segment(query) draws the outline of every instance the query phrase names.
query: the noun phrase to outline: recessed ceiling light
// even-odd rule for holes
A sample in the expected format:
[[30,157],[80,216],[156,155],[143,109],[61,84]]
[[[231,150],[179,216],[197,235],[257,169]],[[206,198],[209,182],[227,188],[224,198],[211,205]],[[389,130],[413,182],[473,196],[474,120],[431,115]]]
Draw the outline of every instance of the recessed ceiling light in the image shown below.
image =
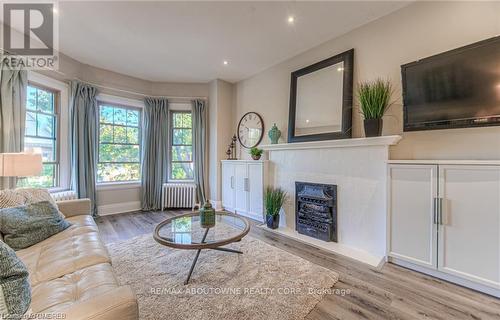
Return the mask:
[[338,67],[337,70],[338,71],[340,72],[344,70],[344,68],[342,67]]
[[53,13],[56,14],[58,13],[58,9],[54,7],[53,8]]
[[226,60],[224,60],[223,63],[224,65],[228,65],[230,63]]
[[306,119],[306,123],[309,123],[309,121],[310,120]]
[[295,20],[294,16],[289,16],[287,20],[289,24],[293,24]]

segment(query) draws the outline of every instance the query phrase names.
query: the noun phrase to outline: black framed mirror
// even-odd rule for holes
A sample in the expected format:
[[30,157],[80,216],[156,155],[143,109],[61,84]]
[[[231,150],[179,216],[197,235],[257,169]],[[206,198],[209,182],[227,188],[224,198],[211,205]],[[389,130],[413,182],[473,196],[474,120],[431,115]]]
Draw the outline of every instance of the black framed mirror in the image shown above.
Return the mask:
[[288,142],[299,142],[338,139],[351,138],[352,129],[353,78],[354,48],[347,51],[291,73],[291,79],[288,136]]

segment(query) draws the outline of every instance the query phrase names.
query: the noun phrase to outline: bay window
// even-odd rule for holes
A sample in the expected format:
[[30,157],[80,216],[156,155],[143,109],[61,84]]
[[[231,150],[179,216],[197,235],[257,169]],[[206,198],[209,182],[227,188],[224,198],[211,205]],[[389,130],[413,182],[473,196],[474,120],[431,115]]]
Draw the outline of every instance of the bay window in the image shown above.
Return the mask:
[[99,145],[98,150],[97,183],[136,181],[140,180],[141,144],[141,110],[137,108],[107,103],[99,102]]
[[59,96],[57,91],[30,83],[27,89],[26,114],[25,127],[24,147],[26,151],[33,149],[42,151],[43,167],[42,174],[39,176],[29,177],[18,180],[17,187],[33,187],[52,188],[59,185],[59,155],[58,148]]
[[188,111],[171,111],[170,117],[171,121],[170,128],[170,162],[169,179],[174,181],[179,180],[194,180],[194,174],[193,150],[192,141],[192,114]]

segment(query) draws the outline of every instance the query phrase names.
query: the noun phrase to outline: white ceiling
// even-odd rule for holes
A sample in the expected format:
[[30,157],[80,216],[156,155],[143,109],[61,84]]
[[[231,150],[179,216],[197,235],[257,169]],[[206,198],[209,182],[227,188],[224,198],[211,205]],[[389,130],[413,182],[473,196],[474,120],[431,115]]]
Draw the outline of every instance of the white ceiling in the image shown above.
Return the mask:
[[[191,82],[206,82],[217,78],[235,82],[249,77],[288,58],[373,20],[399,9],[409,3],[392,1],[308,2],[144,2],[77,2],[59,2],[59,44],[61,52],[81,62],[131,76],[154,81]],[[296,22],[290,26],[286,19],[292,14]],[[230,61],[227,66],[222,65],[224,60]]]

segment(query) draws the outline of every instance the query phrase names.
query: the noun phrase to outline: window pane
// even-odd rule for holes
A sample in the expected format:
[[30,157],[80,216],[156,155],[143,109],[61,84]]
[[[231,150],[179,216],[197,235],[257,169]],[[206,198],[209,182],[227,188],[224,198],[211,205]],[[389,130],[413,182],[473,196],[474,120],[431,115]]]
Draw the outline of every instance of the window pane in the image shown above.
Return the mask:
[[113,142],[113,126],[111,125],[100,124],[100,142]]
[[191,113],[181,112],[174,112],[173,115],[173,127],[182,128],[191,128],[192,126],[192,118]]
[[23,178],[18,179],[17,187],[33,187],[50,188],[55,186],[55,182],[56,164],[44,164],[43,166],[42,175],[38,176]]
[[192,130],[190,129],[173,129],[173,144],[176,145],[182,144],[187,145],[191,145],[192,143]]
[[49,138],[55,137],[54,132],[55,132],[54,127],[54,117],[52,116],[41,114],[39,113],[37,116],[38,136],[45,137],[51,137]]
[[26,124],[25,135],[30,135],[35,136],[36,134],[36,113],[30,112],[26,112]]
[[41,89],[37,89],[37,94],[38,92],[37,99],[37,106],[39,111],[41,111],[49,113],[53,113],[54,111],[54,104],[53,93]]
[[176,180],[191,180],[194,178],[193,169],[193,163],[180,163],[172,162],[171,179]]
[[42,158],[44,162],[55,162],[56,157],[55,156],[56,147],[55,144],[55,140],[51,139],[37,138],[29,137],[25,137],[25,151],[29,150],[33,148],[41,148],[42,152]]
[[138,144],[139,142],[139,129],[137,128],[128,127],[127,130],[127,142],[133,144]]
[[114,126],[114,143],[127,143],[127,136],[126,127],[118,126]]
[[127,125],[132,126],[138,126],[139,122],[139,111],[131,110],[127,110]]
[[28,110],[32,110],[36,111],[36,93],[37,89],[34,87],[30,86],[28,86],[27,98],[27,102],[26,106]]
[[192,117],[191,113],[184,113],[183,116],[183,127],[190,128],[192,127]]
[[127,110],[122,108],[115,107],[114,110],[114,124],[119,124],[126,125],[127,119]]
[[113,123],[113,107],[105,106],[101,106],[100,109],[100,122]]
[[174,112],[173,115],[173,127],[182,127],[182,124],[183,120],[182,113]]
[[192,147],[190,146],[173,146],[172,149],[172,161],[192,161]]
[[140,158],[139,145],[126,145],[104,144],[99,145],[99,162],[139,162]]
[[100,163],[102,164],[98,164],[98,176],[97,178],[98,182],[128,181],[140,179],[140,164],[104,164]]

